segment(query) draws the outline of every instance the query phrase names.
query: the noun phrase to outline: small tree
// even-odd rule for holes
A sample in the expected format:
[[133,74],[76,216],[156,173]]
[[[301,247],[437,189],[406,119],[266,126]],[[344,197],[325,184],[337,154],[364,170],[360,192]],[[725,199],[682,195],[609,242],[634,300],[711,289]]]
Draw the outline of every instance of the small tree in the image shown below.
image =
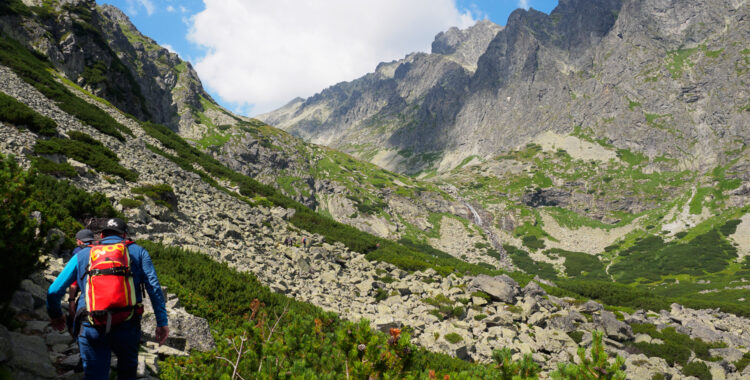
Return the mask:
[[539,371],[539,367],[533,360],[531,354],[525,354],[521,360],[517,361],[513,361],[511,351],[507,348],[493,351],[493,358],[497,364],[496,367],[500,370],[503,380],[530,379],[536,379]]
[[604,350],[602,342],[603,337],[603,333],[599,331],[592,331],[593,339],[592,347],[590,351],[590,358],[586,356],[586,350],[583,346],[578,348],[578,356],[580,359],[580,364],[566,363],[558,363],[558,369],[550,375],[554,379],[577,380],[601,379],[614,380],[623,380],[626,378],[625,374],[621,369],[624,363],[624,359],[618,355],[615,359],[613,363],[609,363],[607,354]]

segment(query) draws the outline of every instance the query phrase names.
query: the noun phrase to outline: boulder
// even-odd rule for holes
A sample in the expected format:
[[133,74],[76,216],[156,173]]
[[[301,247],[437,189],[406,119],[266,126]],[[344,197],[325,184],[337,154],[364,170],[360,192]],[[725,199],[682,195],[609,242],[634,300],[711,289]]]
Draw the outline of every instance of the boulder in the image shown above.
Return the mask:
[[53,346],[59,344],[67,345],[73,342],[73,337],[69,333],[65,332],[52,331],[45,336],[45,343],[50,346]]
[[729,362],[736,362],[743,358],[743,352],[735,348],[715,348],[709,350],[710,355],[714,357],[719,357]]
[[611,312],[603,310],[597,315],[593,315],[593,323],[603,330],[607,337],[620,341],[625,340],[632,339],[633,335],[632,328],[627,324],[616,319],[615,315]]
[[9,363],[14,373],[14,378],[21,378],[30,376],[40,379],[51,379],[56,377],[56,373],[55,369],[50,361],[47,347],[43,338],[39,336],[30,336],[12,332],[10,333],[12,345],[13,356]]
[[3,363],[9,360],[12,356],[12,345],[10,333],[6,327],[0,324],[0,363]]
[[531,281],[522,289],[522,293],[526,296],[535,297],[542,297],[548,294],[546,292],[537,282]]
[[590,300],[577,307],[579,312],[587,313],[591,313],[602,310],[604,309],[602,305],[594,301]]
[[487,275],[480,275],[473,278],[471,285],[471,290],[474,291],[478,290],[489,294],[493,300],[508,303],[514,303],[516,297],[520,291],[519,287],[516,281],[506,275],[491,277]]
[[20,290],[13,293],[10,304],[11,309],[17,313],[20,312],[31,312],[34,310],[35,302],[32,294],[26,291]]

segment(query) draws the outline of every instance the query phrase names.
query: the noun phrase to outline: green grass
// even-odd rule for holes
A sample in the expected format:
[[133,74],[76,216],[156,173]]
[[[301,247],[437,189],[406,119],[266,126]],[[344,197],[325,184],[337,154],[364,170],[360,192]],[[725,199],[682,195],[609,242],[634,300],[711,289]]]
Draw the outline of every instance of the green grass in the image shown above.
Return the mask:
[[695,65],[690,61],[689,57],[693,54],[699,49],[695,48],[690,48],[688,49],[680,49],[667,53],[667,56],[665,60],[667,69],[670,73],[673,78],[677,79],[682,77],[684,70],[689,68]]
[[463,339],[459,334],[455,333],[449,333],[445,335],[444,334],[444,339],[449,342],[453,344],[456,344],[462,341],[463,341]]

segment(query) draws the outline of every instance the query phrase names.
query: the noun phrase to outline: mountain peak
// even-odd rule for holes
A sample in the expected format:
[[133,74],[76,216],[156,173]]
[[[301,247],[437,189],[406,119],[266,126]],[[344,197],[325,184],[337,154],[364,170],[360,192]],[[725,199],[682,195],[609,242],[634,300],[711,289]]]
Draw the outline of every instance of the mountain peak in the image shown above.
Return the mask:
[[479,58],[484,52],[490,42],[503,27],[488,20],[480,20],[474,25],[465,29],[461,29],[453,27],[446,31],[437,34],[432,44],[431,51],[434,54],[438,54],[448,56],[452,58],[458,63],[471,71],[475,70]]

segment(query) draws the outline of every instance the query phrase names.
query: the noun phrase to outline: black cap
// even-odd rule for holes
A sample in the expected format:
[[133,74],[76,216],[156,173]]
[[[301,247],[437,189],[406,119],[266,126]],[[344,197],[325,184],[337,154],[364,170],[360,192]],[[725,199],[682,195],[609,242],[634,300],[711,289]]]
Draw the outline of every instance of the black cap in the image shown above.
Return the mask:
[[92,231],[88,229],[84,229],[79,231],[78,231],[75,236],[76,239],[86,243],[91,242],[96,240]]
[[107,221],[103,227],[103,231],[113,231],[119,233],[127,233],[127,227],[126,223],[122,220],[118,218],[112,218]]

